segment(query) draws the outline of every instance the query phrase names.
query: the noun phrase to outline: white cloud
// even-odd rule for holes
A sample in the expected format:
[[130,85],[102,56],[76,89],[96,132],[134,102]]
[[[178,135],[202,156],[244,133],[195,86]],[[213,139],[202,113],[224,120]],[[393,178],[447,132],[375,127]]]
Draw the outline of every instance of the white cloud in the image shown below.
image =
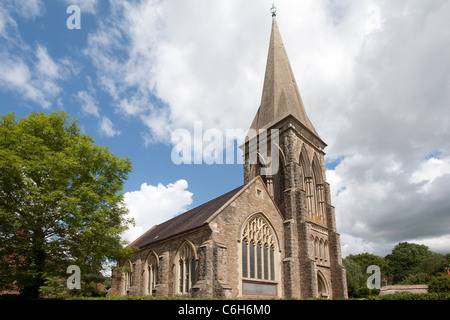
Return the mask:
[[[103,135],[110,138],[122,134],[119,130],[115,129],[113,123],[108,116],[100,116],[100,109],[96,100],[90,92],[84,91],[79,91],[75,97],[81,105],[81,110],[84,114],[93,116],[99,119],[99,132]],[[89,89],[95,93],[95,89],[90,88]]]
[[418,168],[411,176],[410,181],[417,184],[421,183],[423,184],[422,189],[425,192],[429,190],[432,184],[435,179],[447,174],[450,174],[450,157],[445,159],[441,159],[431,158],[424,162],[420,164]]
[[46,48],[40,45],[37,48],[36,52],[36,56],[38,60],[36,64],[36,68],[38,73],[47,77],[51,79],[57,79],[61,76],[59,76],[60,72],[58,64],[54,62],[52,58],[48,55],[48,52]]
[[450,242],[450,235],[442,235],[444,236],[436,237],[432,237],[423,239],[408,239],[408,242],[413,243],[422,244],[427,246],[433,250],[433,251],[442,253],[443,254],[447,254],[448,252],[448,245]]
[[104,117],[101,118],[100,123],[100,132],[108,137],[113,137],[117,135],[120,135],[120,131],[114,129],[114,126],[112,122],[109,118],[104,116]]
[[5,8],[7,8],[13,11],[23,17],[28,19],[32,19],[36,17],[44,14],[45,10],[45,6],[42,0],[4,0],[3,4]]
[[27,100],[29,100],[45,109],[49,109],[55,102],[58,103],[59,97],[62,91],[61,83],[59,82],[68,78],[74,73],[76,73],[76,69],[66,57],[56,61],[49,55],[47,48],[38,43],[34,52],[34,57],[29,55],[29,50],[15,54],[10,51],[0,52],[0,83],[4,87],[1,89],[12,91],[21,95]]
[[81,103],[81,109],[83,113],[92,115],[98,118],[100,117],[99,110],[97,103],[92,95],[85,91],[79,91],[76,96],[77,100]]
[[448,159],[441,160],[431,159],[424,161],[418,169],[410,174],[396,168],[397,164],[388,160],[374,157],[375,159],[360,155],[345,158],[334,170],[327,170],[327,178],[331,185],[332,201],[336,209],[337,227],[341,234],[347,253],[356,253],[363,247],[375,250],[375,254],[387,254],[387,249],[391,249],[396,243],[413,239],[420,239],[421,243],[426,243],[430,245],[430,249],[440,252],[448,251],[442,241],[437,242],[433,239],[444,239],[449,236],[447,227],[450,223],[450,205],[448,201],[448,183],[450,183],[450,174],[447,167],[450,163]]
[[159,224],[176,216],[186,211],[188,207],[192,202],[193,193],[188,191],[188,183],[184,180],[179,180],[166,186],[159,184],[156,186],[149,185],[146,183],[142,184],[140,190],[125,193],[124,198],[125,205],[129,210],[129,216],[135,219],[136,226],[129,229],[124,235],[124,239],[130,242],[135,240],[153,226]]
[[[107,90],[116,101],[118,109],[124,113],[138,115],[151,132],[153,142],[169,142],[171,130],[179,128],[192,128],[194,121],[201,120],[208,126],[222,129],[229,128],[246,128],[251,120],[251,111],[258,103],[258,95],[248,89],[261,81],[260,77],[255,76],[255,69],[247,64],[255,59],[252,55],[255,51],[251,45],[240,52],[228,52],[237,43],[241,45],[247,41],[248,34],[240,35],[230,23],[238,5],[237,1],[214,3],[175,2],[144,1],[140,2],[115,3],[116,9],[121,14],[115,16],[97,32],[89,37],[90,46],[86,52],[93,59],[98,70],[108,78]],[[165,104],[156,108],[151,101],[154,95]],[[241,53],[242,64],[230,63],[235,56]],[[115,48],[125,54],[119,58],[113,54]],[[236,112],[247,112],[248,117],[235,117]],[[112,22],[118,27],[113,30],[107,30]],[[250,97],[254,100],[250,105],[244,101]],[[265,61],[260,59],[260,74]],[[195,6],[202,7],[202,10],[192,10]]]
[[30,71],[28,67],[23,61],[15,59],[14,60],[7,56],[3,56],[0,60],[0,81],[3,85],[3,86],[18,90],[26,96],[24,97],[34,100],[41,100],[42,96],[36,89],[29,84],[31,76]]
[[9,14],[9,13],[5,8],[0,6],[0,36],[4,38],[7,38],[7,31],[8,25],[11,25],[16,26],[16,24],[14,20]]
[[35,17],[43,15],[45,11],[45,7],[44,3],[40,0],[3,0],[0,6],[0,37],[1,37],[9,41],[16,42],[20,38],[17,27],[17,22],[13,17],[14,13],[26,19],[34,19]]
[[355,254],[367,252],[379,252],[377,250],[376,243],[370,242],[358,237],[354,237],[349,234],[342,234],[340,239],[341,243],[341,253],[343,257],[345,257],[351,254]]

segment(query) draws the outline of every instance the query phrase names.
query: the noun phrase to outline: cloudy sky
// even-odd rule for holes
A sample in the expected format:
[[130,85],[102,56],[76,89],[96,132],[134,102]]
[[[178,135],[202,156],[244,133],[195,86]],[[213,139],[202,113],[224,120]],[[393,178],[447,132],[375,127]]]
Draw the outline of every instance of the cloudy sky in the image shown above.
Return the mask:
[[[124,237],[131,241],[154,225],[240,186],[243,182],[242,166],[238,164],[174,164],[171,157],[173,148],[172,134],[178,129],[191,131],[201,120],[202,130],[213,129],[224,134],[228,128],[247,130],[259,105],[270,33],[272,0],[172,0],[168,1],[76,0],[3,0],[0,4],[0,101],[1,115],[13,110],[19,118],[33,111],[64,110],[77,119],[84,132],[94,137],[97,144],[108,146],[118,156],[132,158],[134,169],[125,185],[125,200],[137,224]],[[367,252],[385,256],[400,240],[424,244],[435,252],[450,253],[450,19],[450,2],[446,0],[278,0],[277,20],[307,112],[320,136],[327,144],[327,179],[331,186],[343,255]],[[80,7],[80,29],[68,29],[67,22],[75,12],[66,10],[71,4]]]

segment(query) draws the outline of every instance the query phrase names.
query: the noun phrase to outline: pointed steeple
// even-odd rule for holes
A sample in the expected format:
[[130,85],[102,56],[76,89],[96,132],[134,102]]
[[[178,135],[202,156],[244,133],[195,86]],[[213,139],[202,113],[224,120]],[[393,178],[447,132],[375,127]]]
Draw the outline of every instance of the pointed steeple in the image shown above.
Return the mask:
[[320,139],[314,127],[308,117],[305,110],[286,51],[279,30],[276,19],[276,14],[272,11],[273,18],[268,57],[262,95],[261,104],[251,126],[253,130],[268,129],[281,120],[291,115],[307,128],[312,133]]

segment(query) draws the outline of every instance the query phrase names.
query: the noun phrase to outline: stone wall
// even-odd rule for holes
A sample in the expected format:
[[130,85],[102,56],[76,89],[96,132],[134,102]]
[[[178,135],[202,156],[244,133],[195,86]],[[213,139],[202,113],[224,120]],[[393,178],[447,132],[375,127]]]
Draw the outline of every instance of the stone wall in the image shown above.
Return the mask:
[[195,252],[199,253],[199,249],[211,236],[211,230],[206,226],[202,228],[189,233],[184,234],[153,245],[141,248],[129,261],[121,261],[119,264],[119,269],[124,267],[128,263],[135,264],[135,269],[133,270],[132,281],[133,285],[126,291],[124,287],[125,283],[122,275],[120,279],[115,278],[113,286],[117,288],[120,294],[124,294],[130,296],[146,296],[144,280],[144,268],[147,257],[153,250],[159,258],[158,279],[155,292],[155,296],[170,296],[177,295],[175,286],[176,278],[175,257],[180,246],[186,241],[192,243],[195,248]]
[[393,285],[391,286],[383,286],[380,291],[380,296],[392,294],[408,292],[409,293],[413,293],[417,294],[428,293],[428,285]]
[[223,286],[231,289],[231,297],[242,297],[242,291],[241,241],[242,233],[244,226],[249,219],[256,214],[262,214],[270,224],[276,236],[276,242],[278,261],[276,265],[276,278],[278,285],[278,296],[283,298],[283,272],[281,266],[281,261],[284,255],[283,219],[267,192],[261,179],[257,179],[247,188],[227,207],[218,215],[211,220],[210,225],[213,231],[212,238],[218,246],[218,251],[223,262],[223,265],[218,265],[217,281]]

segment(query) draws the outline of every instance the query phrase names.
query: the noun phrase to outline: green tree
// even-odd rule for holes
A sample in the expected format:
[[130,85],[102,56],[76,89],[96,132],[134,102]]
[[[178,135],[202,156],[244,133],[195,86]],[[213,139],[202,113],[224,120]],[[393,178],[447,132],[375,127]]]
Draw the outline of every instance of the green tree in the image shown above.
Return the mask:
[[384,258],[373,254],[367,253],[364,253],[355,255],[350,255],[346,258],[357,263],[360,267],[362,272],[366,275],[367,268],[372,265],[375,265],[379,267],[383,276],[385,272],[386,272],[388,267],[387,263]]
[[363,254],[350,255],[343,259],[343,262],[346,269],[347,275],[347,281],[348,291],[349,297],[363,297],[367,296],[372,293],[367,286],[367,279],[371,274],[367,274],[367,268],[372,265],[376,265],[380,267],[381,273],[382,278],[387,270],[387,264],[384,258],[372,254],[366,253],[361,253]]
[[400,242],[393,248],[392,252],[385,257],[387,263],[388,261],[390,278],[393,283],[398,283],[404,280],[409,276],[414,273],[423,261],[429,259],[433,256],[433,252],[431,252],[427,246],[412,243],[404,242]]
[[450,293],[450,276],[446,275],[439,275],[441,276],[436,276],[430,281],[429,286],[429,292],[436,293]]
[[66,268],[72,264],[80,267],[82,277],[97,275],[106,260],[118,260],[126,253],[120,235],[132,222],[123,203],[123,182],[132,168],[130,159],[117,157],[106,147],[95,145],[93,138],[81,132],[76,121],[63,112],[54,112],[47,115],[43,113],[31,113],[27,118],[17,119],[14,113],[10,113],[0,118],[0,270],[2,274],[0,288],[6,288],[14,282],[19,288],[22,294],[31,297],[37,297],[46,277],[58,276],[67,277]]
[[356,262],[348,257],[347,257],[343,259],[343,263],[346,269],[347,286],[348,292],[348,296],[351,297],[358,297],[358,291],[364,281],[364,277],[362,272],[361,270],[361,266]]

